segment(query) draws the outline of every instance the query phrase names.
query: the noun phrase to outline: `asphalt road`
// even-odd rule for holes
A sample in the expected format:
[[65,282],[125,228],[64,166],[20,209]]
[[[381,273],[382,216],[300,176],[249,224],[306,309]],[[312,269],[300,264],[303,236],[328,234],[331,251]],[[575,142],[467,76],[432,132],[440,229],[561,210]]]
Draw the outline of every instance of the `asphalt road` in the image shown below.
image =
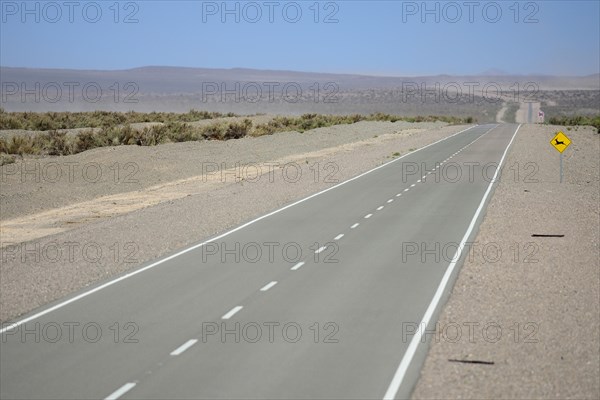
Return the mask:
[[402,157],[376,169],[183,251],[50,305],[3,327],[0,349],[0,398],[318,398],[360,398],[407,397],[416,381],[427,346],[421,323],[433,323],[467,251],[459,252],[462,258],[454,259],[460,243],[472,241],[494,186],[490,182],[517,130],[517,125],[480,125]]

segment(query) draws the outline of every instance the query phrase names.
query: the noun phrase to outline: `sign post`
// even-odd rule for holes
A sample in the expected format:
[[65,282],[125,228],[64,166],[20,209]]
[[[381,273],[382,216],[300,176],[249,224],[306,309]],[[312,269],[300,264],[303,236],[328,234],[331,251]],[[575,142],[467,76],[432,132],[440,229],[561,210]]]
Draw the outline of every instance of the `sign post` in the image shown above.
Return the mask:
[[571,144],[571,140],[560,130],[553,138],[550,143],[560,154],[560,183],[564,182],[563,181],[563,153],[566,148]]

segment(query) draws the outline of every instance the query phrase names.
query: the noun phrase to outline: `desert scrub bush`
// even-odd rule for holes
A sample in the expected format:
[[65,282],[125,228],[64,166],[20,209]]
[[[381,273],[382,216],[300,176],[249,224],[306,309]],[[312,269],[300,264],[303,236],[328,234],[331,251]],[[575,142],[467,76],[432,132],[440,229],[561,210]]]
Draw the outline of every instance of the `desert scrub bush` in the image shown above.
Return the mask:
[[600,115],[592,116],[575,115],[573,116],[557,116],[549,118],[549,124],[553,125],[570,126],[594,126],[597,130],[600,135]]
[[49,155],[67,155],[77,153],[76,138],[70,137],[64,132],[55,130],[31,136],[18,135],[12,136],[8,141],[4,138],[0,139],[0,152],[11,154],[17,154],[22,156],[26,154],[33,155],[38,155],[42,154]]
[[167,133],[167,140],[174,142],[179,142],[194,141],[198,140],[203,139],[199,132],[190,125],[186,123],[174,122],[168,122],[165,126]]
[[117,126],[103,127],[96,133],[91,135],[94,143],[94,147],[116,146],[121,145],[132,145],[136,144],[136,131],[129,125],[122,126]]
[[230,123],[225,131],[223,139],[225,140],[234,139],[239,139],[244,137],[248,135],[252,128],[252,121],[249,119],[245,119],[239,123]]
[[105,111],[81,112],[48,112],[44,113],[24,112],[9,112],[2,111],[0,117],[0,129],[20,129],[46,131],[60,129],[88,128],[105,127],[135,123],[148,122],[187,122],[225,117],[237,116],[232,113],[225,114],[213,112],[191,110],[186,113],[177,113],[157,112],[143,113],[131,111],[125,113]]
[[40,118],[37,118],[34,123],[33,128],[34,130],[43,131],[57,129],[57,126],[49,116],[45,115]]
[[96,136],[93,131],[94,130],[89,129],[81,132],[76,136],[74,148],[74,153],[77,153],[81,152],[98,147],[98,144]]
[[211,124],[200,128],[200,135],[204,138],[210,140],[222,140],[225,135],[226,128],[225,124]]
[[11,154],[16,154],[20,155],[29,154],[39,154],[39,149],[34,146],[33,139],[29,136],[24,136],[16,135],[8,139],[0,138],[0,152]]
[[137,132],[129,124],[124,126],[114,127],[108,130],[106,130],[107,136],[114,145],[132,145],[137,144]]
[[295,130],[301,132],[317,128],[343,124],[351,124],[362,121],[381,121],[394,122],[398,121],[415,122],[431,122],[440,121],[453,124],[473,123],[474,119],[471,117],[464,118],[440,116],[427,116],[405,117],[380,113],[374,113],[369,115],[364,115],[356,114],[343,116],[337,115],[305,114],[298,118],[284,117],[277,117],[265,124],[260,124],[255,127],[252,133],[253,136],[258,136],[272,134],[278,132],[283,132]]
[[14,163],[16,160],[14,156],[12,155],[7,154],[3,153],[0,153],[0,166]]
[[137,145],[144,146],[152,146],[167,142],[169,139],[167,127],[164,125],[157,125],[145,128],[141,131],[135,131],[134,137]]
[[276,117],[266,123],[257,125],[253,128],[252,136],[258,136],[269,135],[273,134],[277,132],[283,132],[288,131],[295,130],[294,123],[294,119],[287,117]]
[[11,115],[4,113],[0,113],[0,129],[12,130],[17,129],[23,129],[23,125],[21,121],[17,118]]
[[[80,123],[84,123],[88,126],[96,126],[95,130],[89,129],[72,136],[54,129],[32,136],[14,136],[9,139],[0,138],[0,152],[8,154],[32,154],[65,155],[77,153],[98,147],[129,145],[151,146],[169,142],[180,142],[202,140],[221,140],[238,139],[250,135],[254,136],[269,135],[277,132],[296,131],[302,132],[317,128],[343,124],[351,124],[361,121],[386,121],[393,122],[401,120],[411,122],[428,121],[442,121],[456,124],[473,122],[472,118],[443,117],[431,116],[403,117],[380,113],[365,115],[356,114],[348,115],[339,115],[305,114],[299,117],[276,117],[266,123],[254,126],[251,120],[247,118],[240,122],[217,122],[201,127],[196,127],[185,123],[186,119],[195,120],[202,118],[206,119],[219,117],[223,114],[191,110],[188,114],[160,113],[119,113],[99,111],[88,113],[11,113],[21,114],[22,120],[17,119],[9,124],[23,123],[27,127],[38,127],[59,126],[63,128],[71,128]],[[133,129],[128,123],[133,122],[162,122],[166,122],[139,130]],[[1,111],[3,124],[9,125],[5,122],[7,113]],[[595,123],[600,125],[599,116]],[[229,113],[224,116],[236,116]]]
[[66,132],[61,132],[53,130],[45,134],[35,136],[34,141],[37,147],[41,149],[41,152],[51,155],[68,155],[73,153],[73,141],[67,136]]

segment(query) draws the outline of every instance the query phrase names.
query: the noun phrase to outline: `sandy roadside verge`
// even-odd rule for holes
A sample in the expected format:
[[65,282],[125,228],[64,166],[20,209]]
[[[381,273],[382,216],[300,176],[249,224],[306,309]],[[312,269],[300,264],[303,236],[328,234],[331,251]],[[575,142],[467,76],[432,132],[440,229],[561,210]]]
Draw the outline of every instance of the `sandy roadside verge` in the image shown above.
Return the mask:
[[[5,321],[102,279],[122,273],[144,263],[211,236],[296,200],[350,178],[393,159],[394,154],[403,154],[463,130],[467,126],[445,126],[441,124],[360,123],[320,129],[302,134],[291,132],[264,137],[215,143],[194,143],[158,146],[152,148],[98,149],[91,152],[90,157],[105,157],[108,165],[115,160],[115,154],[120,154],[126,160],[137,160],[141,167],[151,165],[147,179],[135,185],[143,185],[142,191],[151,187],[150,183],[162,182],[167,191],[174,190],[172,177],[191,180],[175,185],[175,192],[186,195],[110,217],[75,224],[68,230],[23,243],[13,243],[3,249],[3,261],[0,271],[0,320]],[[286,177],[281,172],[274,175],[274,179],[244,180],[237,182],[231,177],[214,185],[200,185],[197,179],[200,160],[229,165],[234,162],[259,162],[263,160],[300,160],[292,165],[299,179]],[[50,192],[37,193],[34,184],[21,198],[29,196],[48,211],[52,208],[38,202],[59,203],[61,208],[78,204],[60,198],[69,193],[78,193],[89,202],[102,197],[95,194],[114,190],[115,196],[129,193],[110,181],[98,186],[55,184]],[[14,218],[27,217],[27,202],[20,209],[18,188],[2,202],[10,203]]]
[[[548,145],[555,132],[563,127],[526,125],[521,129],[507,158],[501,181],[496,188],[472,250],[460,272],[449,300],[442,311],[431,342],[431,347],[412,397],[416,399],[495,399],[500,398],[523,399],[548,399],[561,398],[600,399],[600,263],[599,259],[600,225],[599,207],[600,197],[600,138],[591,127],[564,132],[574,141],[564,154],[565,182],[559,185],[559,154]],[[565,237],[532,237],[532,234],[559,234]],[[475,360],[494,364],[473,364]]]

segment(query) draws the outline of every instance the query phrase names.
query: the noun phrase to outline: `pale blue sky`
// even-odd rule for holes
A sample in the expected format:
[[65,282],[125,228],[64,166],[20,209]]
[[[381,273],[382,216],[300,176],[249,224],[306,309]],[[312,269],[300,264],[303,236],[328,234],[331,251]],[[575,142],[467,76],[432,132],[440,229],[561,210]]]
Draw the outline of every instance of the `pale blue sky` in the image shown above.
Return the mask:
[[[73,6],[65,5],[66,1],[1,1],[0,64],[6,66],[93,69],[121,69],[151,65],[226,68],[238,67],[326,72],[346,72],[387,75],[475,74],[492,69],[518,74],[586,75],[600,72],[600,1],[475,1],[437,2],[427,2],[426,7],[434,12],[425,15],[422,1],[322,1],[285,1],[228,2],[226,8],[239,11],[223,15],[222,1],[120,1],[115,8],[116,1],[73,1]],[[129,14],[134,23],[123,23]],[[324,21],[329,14],[331,24]]]

